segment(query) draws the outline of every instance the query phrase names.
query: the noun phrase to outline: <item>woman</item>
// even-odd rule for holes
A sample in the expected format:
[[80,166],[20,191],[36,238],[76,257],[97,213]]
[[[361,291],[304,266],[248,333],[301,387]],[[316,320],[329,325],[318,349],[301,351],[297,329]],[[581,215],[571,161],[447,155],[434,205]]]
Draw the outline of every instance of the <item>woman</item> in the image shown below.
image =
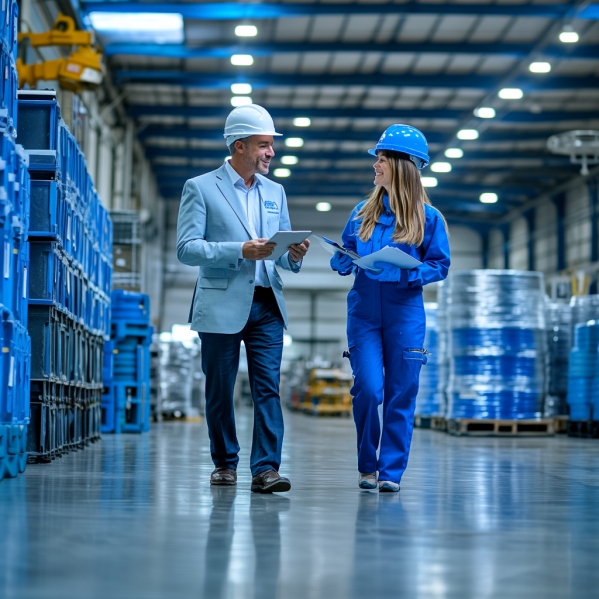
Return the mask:
[[[355,274],[354,284],[348,296],[348,337],[349,355],[354,377],[353,394],[353,413],[357,431],[359,487],[387,492],[399,492],[401,477],[406,469],[413,429],[414,412],[420,369],[426,362],[426,352],[423,346],[426,325],[422,294],[423,285],[445,279],[450,264],[448,239],[445,222],[441,214],[431,206],[418,172],[429,163],[427,142],[421,131],[406,125],[392,125],[383,133],[376,147],[368,152],[378,158],[374,165],[376,187],[367,199],[355,208],[342,234],[343,245],[364,257],[388,245],[397,247],[421,261],[421,265],[410,270],[401,269],[388,263],[376,262],[377,271],[365,270],[354,265],[350,257],[338,251],[331,259],[331,267],[341,275]],[[378,406],[383,403],[383,428],[381,437]]]

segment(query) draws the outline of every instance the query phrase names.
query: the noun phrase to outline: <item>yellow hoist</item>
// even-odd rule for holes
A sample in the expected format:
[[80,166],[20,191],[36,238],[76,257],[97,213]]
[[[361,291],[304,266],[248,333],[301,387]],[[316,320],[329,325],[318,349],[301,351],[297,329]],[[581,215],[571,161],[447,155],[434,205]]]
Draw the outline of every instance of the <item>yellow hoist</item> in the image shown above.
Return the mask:
[[19,43],[27,38],[33,47],[60,46],[77,46],[67,58],[61,58],[28,65],[24,64],[21,59],[17,59],[17,68],[19,80],[19,87],[23,87],[26,82],[33,89],[39,80],[57,80],[62,88],[71,91],[80,91],[93,88],[102,82],[104,75],[104,68],[101,61],[101,53],[93,48],[94,40],[92,32],[76,30],[74,20],[70,17],[59,13],[52,30],[44,33],[19,33],[18,38]]

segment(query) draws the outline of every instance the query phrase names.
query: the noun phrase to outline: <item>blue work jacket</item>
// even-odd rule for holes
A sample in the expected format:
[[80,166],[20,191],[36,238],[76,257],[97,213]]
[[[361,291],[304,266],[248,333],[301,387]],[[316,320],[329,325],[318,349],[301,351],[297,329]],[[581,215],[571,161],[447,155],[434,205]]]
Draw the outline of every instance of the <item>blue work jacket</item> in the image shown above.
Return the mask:
[[384,196],[383,201],[385,208],[381,215],[369,240],[364,242],[360,238],[358,233],[362,220],[356,220],[356,216],[365,203],[360,203],[353,211],[342,233],[342,241],[345,248],[355,251],[361,256],[366,256],[387,246],[396,247],[421,261],[421,265],[408,271],[407,288],[420,288],[424,285],[445,279],[450,265],[450,250],[448,237],[442,217],[436,209],[425,203],[425,225],[423,243],[419,246],[393,242],[393,234],[395,230],[396,218],[389,206],[388,196]]

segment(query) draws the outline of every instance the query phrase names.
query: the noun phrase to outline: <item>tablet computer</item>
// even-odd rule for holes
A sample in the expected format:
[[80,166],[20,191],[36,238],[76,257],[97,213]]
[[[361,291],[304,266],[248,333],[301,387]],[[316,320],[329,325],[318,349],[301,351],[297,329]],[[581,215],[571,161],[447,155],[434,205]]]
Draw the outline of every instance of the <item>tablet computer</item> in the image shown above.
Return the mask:
[[275,260],[282,256],[286,252],[287,252],[290,245],[294,245],[302,242],[312,234],[312,231],[279,231],[274,236],[269,239],[267,243],[276,243],[273,253],[265,259],[270,260]]

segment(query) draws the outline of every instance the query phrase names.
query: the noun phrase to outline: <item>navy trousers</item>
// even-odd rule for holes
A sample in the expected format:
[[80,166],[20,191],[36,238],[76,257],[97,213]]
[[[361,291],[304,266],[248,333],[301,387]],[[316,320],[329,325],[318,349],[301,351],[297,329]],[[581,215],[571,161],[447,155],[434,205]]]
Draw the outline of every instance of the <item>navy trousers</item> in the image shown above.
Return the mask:
[[284,325],[275,297],[270,289],[257,288],[247,323],[239,333],[231,334],[200,333],[202,344],[202,368],[206,378],[206,416],[209,434],[212,460],[216,468],[237,468],[240,447],[237,439],[234,414],[233,392],[240,359],[240,343],[244,342],[247,356],[249,378],[254,407],[254,422],[250,466],[253,476],[270,469],[278,471],[280,465],[284,426],[279,391]]
[[[421,289],[400,289],[396,283],[372,281],[360,269],[348,297],[348,338],[354,382],[352,389],[354,419],[357,431],[358,469],[361,473],[379,472],[379,479],[399,483],[407,466],[413,430],[415,404],[421,366],[427,362],[423,347],[426,323]],[[377,406],[383,403],[383,422],[382,435]]]

